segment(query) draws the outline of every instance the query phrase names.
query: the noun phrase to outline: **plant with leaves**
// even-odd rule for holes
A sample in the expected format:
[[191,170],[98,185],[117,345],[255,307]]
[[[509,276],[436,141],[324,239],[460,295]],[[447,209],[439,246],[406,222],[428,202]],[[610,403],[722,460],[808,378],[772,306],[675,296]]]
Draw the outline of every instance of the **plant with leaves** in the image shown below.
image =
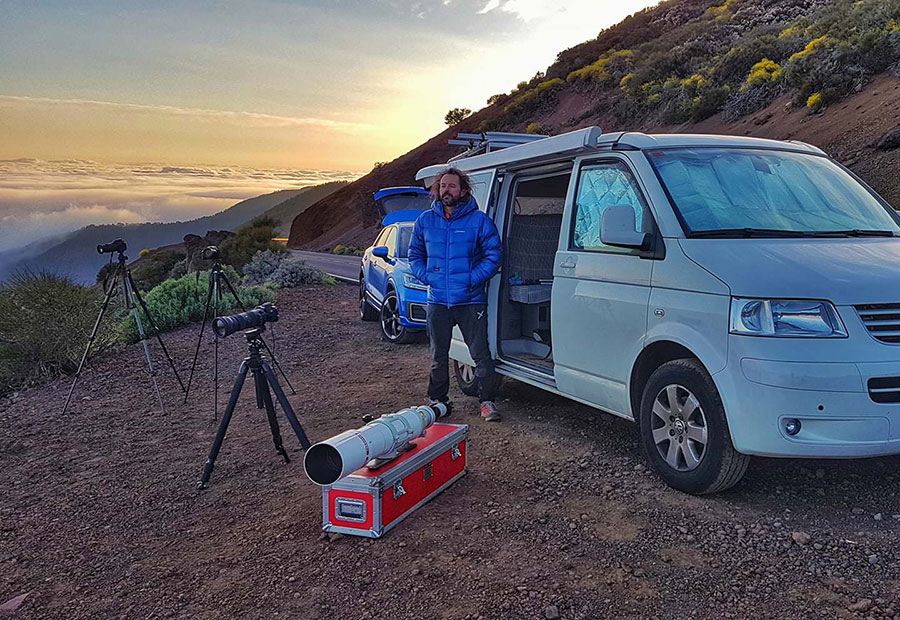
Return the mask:
[[472,114],[472,110],[465,108],[453,108],[447,112],[444,118],[444,122],[449,126],[454,126],[458,124],[467,117]]

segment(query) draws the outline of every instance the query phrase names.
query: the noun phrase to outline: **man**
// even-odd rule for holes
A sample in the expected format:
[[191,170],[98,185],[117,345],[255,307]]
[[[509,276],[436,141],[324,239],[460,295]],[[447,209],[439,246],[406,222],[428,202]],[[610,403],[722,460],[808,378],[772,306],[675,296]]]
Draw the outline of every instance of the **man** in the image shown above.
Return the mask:
[[427,394],[432,401],[447,402],[449,386],[449,350],[453,326],[458,324],[471,355],[476,364],[476,379],[478,383],[481,417],[487,421],[499,421],[501,417],[493,401],[500,379],[495,372],[487,337],[486,284],[500,267],[502,248],[498,231],[492,220],[479,210],[471,191],[470,181],[464,173],[451,167],[438,175],[431,188],[432,208],[421,214],[416,221],[408,255],[413,274],[428,287],[427,328],[432,350],[432,361]]

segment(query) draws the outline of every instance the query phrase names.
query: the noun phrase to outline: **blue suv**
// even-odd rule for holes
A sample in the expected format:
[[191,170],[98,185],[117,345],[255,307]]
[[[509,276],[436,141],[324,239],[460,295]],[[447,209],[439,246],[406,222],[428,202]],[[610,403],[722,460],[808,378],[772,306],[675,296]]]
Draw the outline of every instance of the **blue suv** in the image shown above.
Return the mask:
[[432,204],[427,191],[419,187],[394,187],[380,190],[374,194],[375,202],[382,217],[382,228],[372,246],[366,249],[362,258],[359,282],[359,298],[360,318],[364,321],[380,321],[383,339],[395,343],[408,343],[414,340],[416,333],[424,330],[426,321],[427,287],[412,275],[408,259],[408,251],[415,219]]

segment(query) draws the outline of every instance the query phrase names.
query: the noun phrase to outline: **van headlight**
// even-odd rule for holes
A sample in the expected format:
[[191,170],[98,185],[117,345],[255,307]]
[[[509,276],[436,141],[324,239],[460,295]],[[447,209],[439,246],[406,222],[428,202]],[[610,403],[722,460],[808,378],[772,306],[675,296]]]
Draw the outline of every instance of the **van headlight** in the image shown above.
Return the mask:
[[835,308],[830,302],[803,300],[768,300],[737,298],[731,298],[730,332],[734,334],[777,337],[847,337],[847,332]]
[[403,283],[405,287],[412,289],[427,290],[427,286],[410,273],[403,273]]

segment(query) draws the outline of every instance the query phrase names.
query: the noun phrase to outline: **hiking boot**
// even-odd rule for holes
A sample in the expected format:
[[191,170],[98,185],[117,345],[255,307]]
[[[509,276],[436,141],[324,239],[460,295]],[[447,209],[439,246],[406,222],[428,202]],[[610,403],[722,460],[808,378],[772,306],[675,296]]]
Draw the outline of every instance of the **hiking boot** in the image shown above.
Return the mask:
[[480,411],[482,419],[486,421],[501,421],[501,416],[493,401],[485,401],[480,404]]

